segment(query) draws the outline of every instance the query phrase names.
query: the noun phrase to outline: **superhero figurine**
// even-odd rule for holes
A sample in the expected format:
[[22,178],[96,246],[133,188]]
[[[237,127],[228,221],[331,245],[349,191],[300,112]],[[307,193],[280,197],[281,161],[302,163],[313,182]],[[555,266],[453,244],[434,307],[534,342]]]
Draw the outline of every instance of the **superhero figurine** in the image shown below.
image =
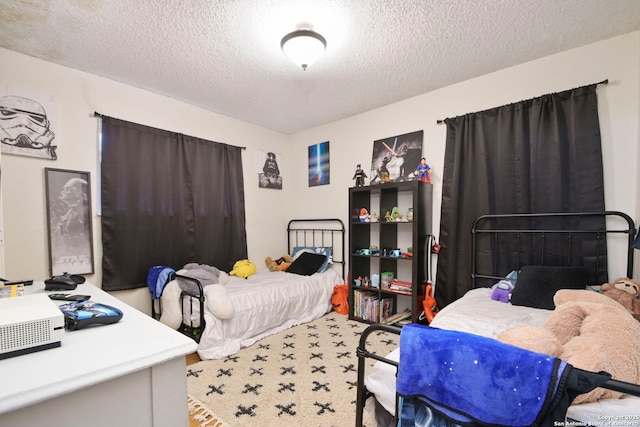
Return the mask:
[[355,185],[356,183],[356,187],[361,187],[365,185],[364,179],[368,177],[367,176],[363,169],[362,169],[360,164],[358,164],[354,175],[352,179],[356,180]]
[[425,182],[430,183],[430,166],[426,163],[426,159],[422,158],[420,163],[414,173],[414,175],[418,176],[418,180]]

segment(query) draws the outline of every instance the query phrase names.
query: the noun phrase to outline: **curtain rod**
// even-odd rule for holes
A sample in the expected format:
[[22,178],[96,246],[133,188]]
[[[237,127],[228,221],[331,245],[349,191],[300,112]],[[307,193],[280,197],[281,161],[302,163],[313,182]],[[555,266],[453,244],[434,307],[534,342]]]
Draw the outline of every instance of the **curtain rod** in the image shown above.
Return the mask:
[[[93,117],[98,117],[102,118],[105,117],[112,118],[114,118],[94,111],[93,115],[95,116]],[[222,143],[215,141],[211,141],[214,142],[239,148],[243,150],[246,150],[247,146],[235,146],[230,144]],[[181,134],[187,136],[194,138],[203,139],[205,138],[196,137],[189,135]],[[169,132],[173,132],[174,131],[169,131],[165,129],[159,129]],[[117,120],[121,120],[123,119],[119,119]],[[174,133],[178,133],[180,132],[176,132]]]
[[[596,87],[598,85],[607,84],[609,83],[608,79],[605,79],[605,80],[595,83]],[[437,119],[437,124],[442,124],[448,119],[439,119],[438,121]],[[581,86],[581,87],[585,87],[589,86],[594,85],[594,84],[590,84],[590,85]],[[578,88],[574,88],[570,90],[578,89],[581,88],[579,87]],[[532,99],[534,99],[533,97]],[[520,102],[522,102],[521,100]]]

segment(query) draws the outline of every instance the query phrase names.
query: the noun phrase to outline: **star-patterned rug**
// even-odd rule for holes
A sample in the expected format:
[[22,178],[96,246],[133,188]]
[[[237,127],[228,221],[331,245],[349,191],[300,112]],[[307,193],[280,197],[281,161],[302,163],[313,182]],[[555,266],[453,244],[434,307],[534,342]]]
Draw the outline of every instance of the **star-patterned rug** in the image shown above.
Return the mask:
[[[187,381],[191,412],[202,419],[204,426],[227,427],[271,426],[322,427],[339,427],[355,425],[356,393],[358,360],[356,352],[361,333],[368,325],[363,323],[348,320],[347,316],[331,312],[321,318],[295,327],[264,339],[224,359],[203,361],[187,366]],[[375,332],[367,339],[367,350],[383,356],[398,346],[398,335]],[[367,358],[367,372],[376,360]]]

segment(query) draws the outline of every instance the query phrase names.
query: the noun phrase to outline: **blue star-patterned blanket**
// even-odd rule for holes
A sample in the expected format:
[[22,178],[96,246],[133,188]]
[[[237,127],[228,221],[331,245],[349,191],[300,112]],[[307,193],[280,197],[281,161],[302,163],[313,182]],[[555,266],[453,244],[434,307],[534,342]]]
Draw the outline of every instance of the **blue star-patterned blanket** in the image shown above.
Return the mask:
[[526,426],[538,423],[554,405],[559,382],[567,364],[559,359],[505,344],[493,339],[462,332],[445,330],[414,324],[403,326],[400,339],[400,358],[397,381],[397,392],[403,397],[419,399],[436,412],[459,424],[471,424],[476,423],[500,426]]

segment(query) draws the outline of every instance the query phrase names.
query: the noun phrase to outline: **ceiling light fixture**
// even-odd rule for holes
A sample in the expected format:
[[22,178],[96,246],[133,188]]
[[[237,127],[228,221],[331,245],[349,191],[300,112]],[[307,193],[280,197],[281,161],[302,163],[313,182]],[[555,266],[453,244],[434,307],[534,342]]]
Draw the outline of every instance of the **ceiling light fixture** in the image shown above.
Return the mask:
[[281,49],[295,64],[301,67],[304,71],[315,62],[324,51],[327,45],[326,40],[322,35],[308,28],[300,28],[282,37],[281,43]]

